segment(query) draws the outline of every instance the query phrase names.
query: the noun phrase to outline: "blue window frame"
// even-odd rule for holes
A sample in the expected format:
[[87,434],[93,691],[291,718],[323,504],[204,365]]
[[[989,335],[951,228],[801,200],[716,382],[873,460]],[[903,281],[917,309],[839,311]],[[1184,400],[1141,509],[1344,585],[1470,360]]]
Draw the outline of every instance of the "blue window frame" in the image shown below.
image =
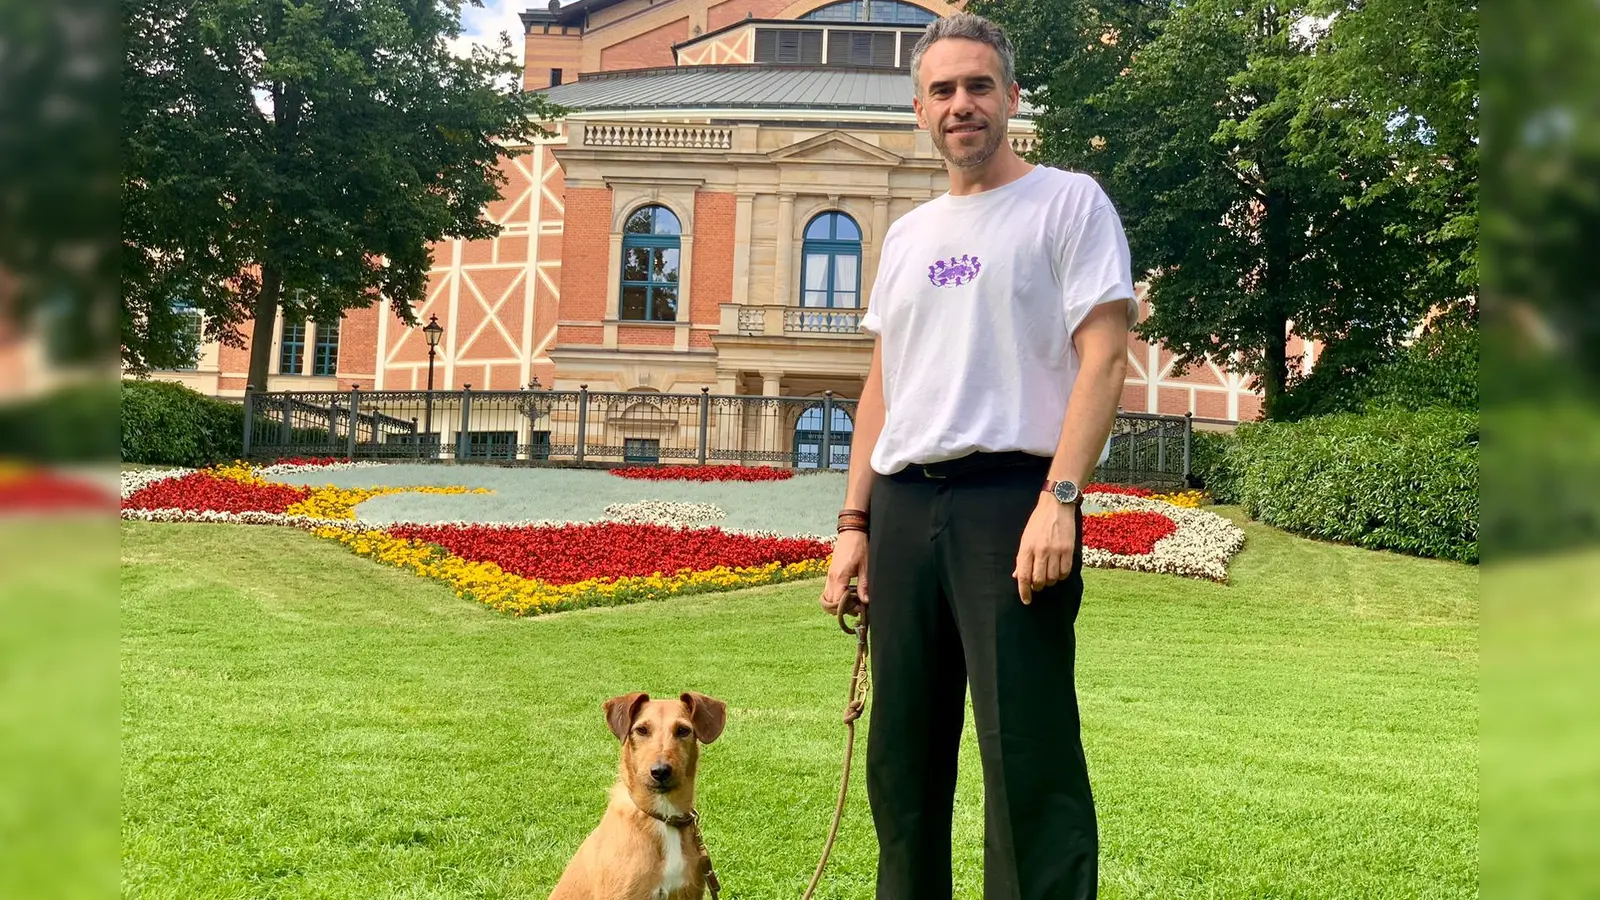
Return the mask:
[[678,218],[668,209],[654,205],[642,207],[631,214],[624,227],[619,319],[631,321],[676,321],[679,287],[681,225]]
[[814,308],[859,308],[860,276],[862,249],[861,232],[854,220],[844,213],[828,212],[814,217],[805,229],[800,306]]
[[334,376],[337,370],[340,322],[336,321],[330,324],[317,323],[315,327],[315,339],[312,366],[312,376]]
[[[801,414],[797,422],[794,437],[794,466],[800,469],[819,469],[823,432],[823,407],[820,403],[809,407]],[[827,467],[833,469],[848,469],[853,435],[853,422],[845,409],[833,406],[829,434],[829,463]]]
[[930,11],[915,5],[897,0],[846,0],[821,7],[801,17],[801,20],[840,22],[871,22],[884,24],[925,25],[935,20],[938,16]]
[[302,375],[306,337],[306,324],[305,320],[291,321],[285,318],[283,325],[280,345],[279,374],[288,375]]

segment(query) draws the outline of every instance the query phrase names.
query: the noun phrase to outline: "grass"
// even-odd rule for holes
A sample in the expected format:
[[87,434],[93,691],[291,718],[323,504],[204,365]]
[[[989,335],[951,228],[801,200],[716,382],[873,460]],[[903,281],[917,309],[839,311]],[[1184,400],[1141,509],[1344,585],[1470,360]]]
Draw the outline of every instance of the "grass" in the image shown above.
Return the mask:
[[[668,694],[693,688],[727,700],[731,715],[725,736],[706,749],[700,796],[707,838],[729,899],[799,897],[815,865],[832,809],[844,732],[840,719],[854,646],[816,606],[816,581],[515,621],[454,598],[442,587],[360,559],[304,533],[287,529],[122,523],[123,896],[128,897],[543,897],[603,808],[617,749],[599,714],[603,698],[636,689]],[[1079,693],[1102,834],[1102,898],[1428,898],[1478,895],[1477,571],[1468,567],[1311,542],[1252,524],[1231,587],[1140,573],[1091,570],[1079,630]],[[818,897],[870,897],[875,846],[858,770],[839,842]],[[957,897],[981,896],[981,778],[969,723],[956,809]]]

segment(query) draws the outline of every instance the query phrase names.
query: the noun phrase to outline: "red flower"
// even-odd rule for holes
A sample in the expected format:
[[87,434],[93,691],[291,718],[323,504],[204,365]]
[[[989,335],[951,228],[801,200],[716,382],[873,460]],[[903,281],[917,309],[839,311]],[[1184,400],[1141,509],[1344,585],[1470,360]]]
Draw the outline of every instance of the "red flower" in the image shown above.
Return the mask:
[[1154,491],[1139,487],[1100,483],[1091,483],[1082,489],[1084,493],[1096,492],[1101,493],[1129,495],[1140,497],[1148,497],[1153,495]]
[[720,566],[743,567],[826,558],[831,552],[829,545],[809,539],[757,537],[727,533],[715,528],[683,529],[651,524],[599,523],[556,526],[465,526],[395,525],[386,530],[393,536],[436,544],[465,559],[495,563],[508,572],[561,585],[599,577],[670,575],[684,569],[700,571]]
[[1124,555],[1143,555],[1152,553],[1157,542],[1177,531],[1177,526],[1169,517],[1153,512],[1134,511],[1084,516],[1084,546]]
[[680,480],[705,482],[718,481],[738,481],[749,482],[787,480],[794,476],[793,470],[766,466],[717,465],[705,466],[672,465],[655,467],[650,466],[622,467],[610,469],[611,474],[625,478],[643,480]]
[[305,458],[296,456],[294,457],[278,458],[272,465],[291,465],[313,467],[329,466],[346,461],[336,457],[313,457]]
[[135,492],[123,501],[123,507],[133,509],[179,509],[196,511],[284,513],[289,506],[306,499],[312,492],[310,488],[278,484],[250,484],[214,476],[202,471],[155,482]]
[[76,510],[110,510],[113,506],[112,495],[96,486],[41,470],[28,470],[15,477],[0,476],[0,513],[53,512]]

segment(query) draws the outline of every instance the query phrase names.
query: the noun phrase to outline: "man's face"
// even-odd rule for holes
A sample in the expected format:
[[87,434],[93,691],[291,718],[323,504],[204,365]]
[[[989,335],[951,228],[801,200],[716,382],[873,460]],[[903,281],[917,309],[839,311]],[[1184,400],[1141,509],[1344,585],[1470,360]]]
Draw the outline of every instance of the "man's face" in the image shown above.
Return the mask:
[[920,125],[929,130],[938,151],[951,164],[963,168],[980,166],[991,158],[1006,138],[1007,121],[1016,112],[1019,92],[1015,84],[1001,85],[1002,69],[999,53],[986,44],[968,39],[948,38],[935,43],[925,51],[920,62],[918,94],[913,100]]

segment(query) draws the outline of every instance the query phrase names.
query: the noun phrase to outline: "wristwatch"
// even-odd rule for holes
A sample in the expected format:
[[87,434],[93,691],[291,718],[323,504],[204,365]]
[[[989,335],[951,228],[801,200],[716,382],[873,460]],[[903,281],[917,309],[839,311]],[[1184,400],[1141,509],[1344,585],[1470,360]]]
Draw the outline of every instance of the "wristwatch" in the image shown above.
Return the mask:
[[1081,492],[1077,484],[1069,480],[1060,481],[1046,481],[1042,491],[1053,495],[1061,504],[1073,504],[1081,499]]

